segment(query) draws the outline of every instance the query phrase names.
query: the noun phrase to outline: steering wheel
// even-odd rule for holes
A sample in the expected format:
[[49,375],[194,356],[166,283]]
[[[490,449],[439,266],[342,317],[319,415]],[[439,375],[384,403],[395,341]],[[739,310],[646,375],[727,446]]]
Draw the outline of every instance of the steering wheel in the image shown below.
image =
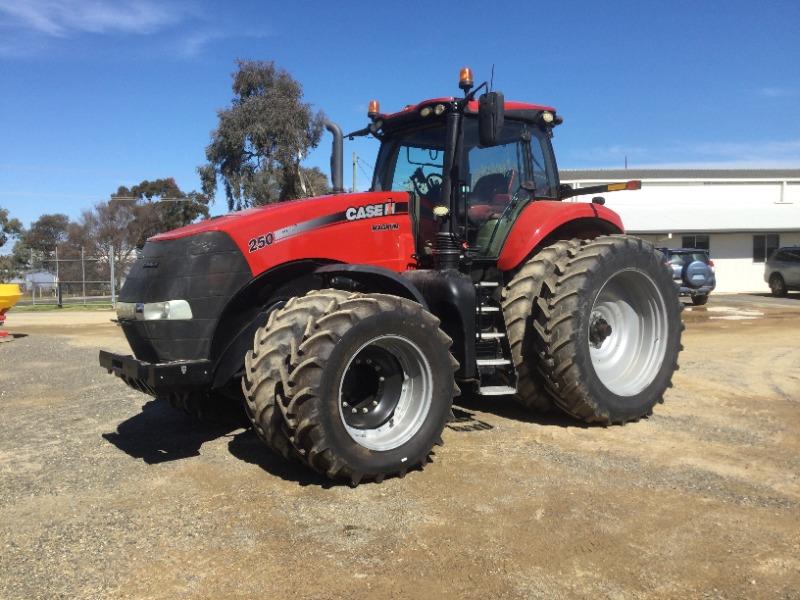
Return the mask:
[[412,184],[417,195],[422,196],[427,194],[428,189],[423,193],[421,186],[424,185],[430,187],[427,181],[427,179],[421,167],[418,167],[411,175],[409,179]]
[[441,187],[443,180],[442,176],[436,173],[431,173],[427,175],[425,180],[429,190],[435,187]]

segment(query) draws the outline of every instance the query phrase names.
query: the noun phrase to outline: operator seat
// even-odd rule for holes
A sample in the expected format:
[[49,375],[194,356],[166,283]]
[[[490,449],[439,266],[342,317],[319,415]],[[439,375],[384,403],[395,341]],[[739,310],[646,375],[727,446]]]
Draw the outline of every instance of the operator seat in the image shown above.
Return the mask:
[[[469,221],[477,230],[475,237],[470,242],[484,254],[492,253],[496,250],[495,246],[505,238],[505,232],[495,232],[499,225],[498,217],[503,213],[511,199],[511,190],[516,174],[516,170],[510,170],[503,173],[490,173],[479,178],[474,187],[471,194],[468,215]],[[509,228],[511,223],[505,223],[505,229]]]
[[493,204],[495,196],[504,194],[508,194],[508,181],[506,175],[499,173],[490,173],[479,178],[472,190],[472,195],[488,204]]

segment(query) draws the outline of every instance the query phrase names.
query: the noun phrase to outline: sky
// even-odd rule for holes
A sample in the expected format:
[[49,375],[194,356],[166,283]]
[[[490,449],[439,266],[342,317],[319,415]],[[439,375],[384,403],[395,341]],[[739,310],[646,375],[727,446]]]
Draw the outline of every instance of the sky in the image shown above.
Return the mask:
[[[235,59],[273,60],[302,83],[306,100],[349,131],[365,126],[368,100],[378,98],[385,113],[427,98],[460,94],[457,85],[459,67],[472,66],[477,81],[488,79],[494,64],[494,88],[513,99],[555,106],[566,122],[556,130],[554,143],[560,168],[621,168],[627,155],[629,167],[800,167],[800,1],[675,0],[520,2],[330,2],[98,0],[0,0],[0,204],[27,225],[43,213],[62,212],[73,218],[117,189],[147,179],[174,177],[184,192],[201,187],[196,171],[217,121],[217,110],[229,106]],[[345,186],[352,186],[351,153],[360,157],[356,186],[366,188],[377,147],[375,140],[345,141]],[[305,162],[329,172],[330,138],[327,134]],[[213,207],[213,214],[226,212],[226,201],[220,193]]]

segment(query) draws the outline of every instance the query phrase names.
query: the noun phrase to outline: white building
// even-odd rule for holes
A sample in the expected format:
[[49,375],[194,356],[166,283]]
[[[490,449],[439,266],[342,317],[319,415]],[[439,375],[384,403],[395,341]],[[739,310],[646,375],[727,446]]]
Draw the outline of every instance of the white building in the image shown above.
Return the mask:
[[[778,246],[800,245],[800,169],[736,170],[677,170],[629,169],[625,170],[561,170],[561,181],[576,187],[586,187],[603,183],[641,179],[641,191],[626,191],[603,194],[607,206],[620,214],[627,232],[643,237],[658,246],[708,248],[716,268],[717,292],[765,292],[770,290],[763,278],[765,257]],[[588,197],[577,197],[575,201],[586,201]]]

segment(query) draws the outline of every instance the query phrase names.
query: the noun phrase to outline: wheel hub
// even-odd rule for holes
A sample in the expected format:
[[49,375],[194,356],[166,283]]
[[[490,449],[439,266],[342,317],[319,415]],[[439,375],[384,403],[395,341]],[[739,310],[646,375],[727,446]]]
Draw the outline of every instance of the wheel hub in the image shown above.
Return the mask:
[[368,346],[357,355],[344,379],[340,398],[343,418],[348,426],[361,429],[371,429],[379,427],[388,421],[394,412],[400,399],[404,378],[403,370],[398,360],[387,350],[378,346]]
[[346,365],[339,388],[338,409],[345,429],[352,439],[365,448],[376,451],[387,451],[401,446],[414,436],[423,424],[431,407],[433,392],[433,379],[431,365],[422,350],[412,340],[400,335],[390,334],[376,337],[362,345]]
[[594,348],[600,348],[605,340],[605,339],[609,337],[613,331],[611,325],[601,316],[597,314],[594,314],[590,327],[589,336],[590,342]]

